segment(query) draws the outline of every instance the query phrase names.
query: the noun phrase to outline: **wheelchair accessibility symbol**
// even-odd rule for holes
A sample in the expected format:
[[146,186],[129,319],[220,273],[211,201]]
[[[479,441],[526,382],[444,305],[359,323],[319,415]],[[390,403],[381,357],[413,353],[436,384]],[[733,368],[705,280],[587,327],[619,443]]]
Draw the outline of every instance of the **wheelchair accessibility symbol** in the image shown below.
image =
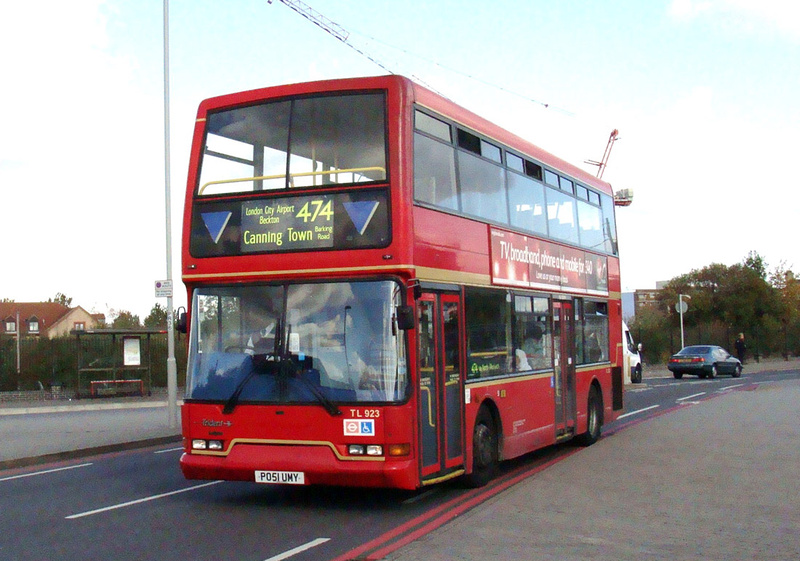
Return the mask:
[[375,429],[374,420],[370,419],[365,420],[361,419],[344,419],[344,436],[375,436]]

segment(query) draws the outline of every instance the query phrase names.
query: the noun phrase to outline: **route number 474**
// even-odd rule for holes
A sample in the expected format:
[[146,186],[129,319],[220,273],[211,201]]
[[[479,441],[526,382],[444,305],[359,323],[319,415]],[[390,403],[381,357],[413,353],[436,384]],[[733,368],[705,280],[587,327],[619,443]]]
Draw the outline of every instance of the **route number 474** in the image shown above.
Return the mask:
[[332,200],[328,200],[313,200],[306,202],[296,215],[296,217],[301,219],[305,222],[315,222],[319,216],[329,221],[332,219],[333,215],[332,204]]

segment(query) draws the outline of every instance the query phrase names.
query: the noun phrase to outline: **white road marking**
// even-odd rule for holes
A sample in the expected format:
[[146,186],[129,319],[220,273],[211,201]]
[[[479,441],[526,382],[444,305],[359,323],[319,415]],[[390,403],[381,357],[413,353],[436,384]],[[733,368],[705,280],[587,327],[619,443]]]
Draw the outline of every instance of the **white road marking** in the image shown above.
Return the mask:
[[745,386],[747,384],[739,384],[735,385],[724,387],[718,390],[718,393],[726,391],[734,388],[741,387]]
[[330,538],[318,538],[307,543],[287,551],[281,554],[266,559],[265,561],[281,561],[289,558],[297,554],[322,544],[330,540]]
[[85,463],[83,464],[46,470],[24,474],[2,478],[0,478],[0,482],[23,478],[31,477],[41,475],[73,469],[90,466],[93,464],[91,463]]
[[627,413],[624,414],[617,417],[617,420],[622,419],[629,416],[645,412],[646,411],[654,409],[659,407],[659,405],[654,405],[649,407],[634,411]]
[[175,447],[177,448],[172,448],[164,450],[155,451],[154,454],[160,454],[165,453],[178,451],[182,451],[184,447]]
[[706,394],[706,392],[702,392],[688,396],[676,399],[676,401],[680,402],[681,401],[690,399],[696,397],[701,396]]
[[66,516],[65,519],[71,520],[89,516],[134,505],[163,498],[174,495],[222,483],[222,480],[218,480],[190,487],[139,499],[106,507],[72,515]]

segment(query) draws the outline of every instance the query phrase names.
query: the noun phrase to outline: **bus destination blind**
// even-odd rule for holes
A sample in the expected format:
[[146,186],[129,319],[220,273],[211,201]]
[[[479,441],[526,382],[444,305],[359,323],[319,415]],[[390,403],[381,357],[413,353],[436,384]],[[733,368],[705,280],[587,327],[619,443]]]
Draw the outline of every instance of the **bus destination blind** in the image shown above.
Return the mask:
[[333,196],[322,196],[262,200],[243,202],[241,209],[241,243],[240,248],[242,253],[321,248],[333,248],[333,236],[335,217],[333,206]]
[[260,197],[256,199],[229,201],[213,201],[197,205],[194,214],[192,226],[191,253],[196,257],[301,251],[350,249],[386,246],[389,242],[389,223],[388,194],[386,190],[362,190],[355,192],[346,192],[280,197]]

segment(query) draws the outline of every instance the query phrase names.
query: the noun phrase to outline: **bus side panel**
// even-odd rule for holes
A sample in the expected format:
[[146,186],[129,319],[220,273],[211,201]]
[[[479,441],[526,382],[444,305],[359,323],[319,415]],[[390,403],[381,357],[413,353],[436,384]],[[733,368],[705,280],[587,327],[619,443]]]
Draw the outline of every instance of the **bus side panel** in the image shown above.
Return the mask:
[[[514,379],[499,381],[493,384],[477,384],[470,387],[470,403],[467,407],[466,423],[468,440],[468,451],[471,456],[471,437],[476,417],[481,406],[488,407],[496,412],[499,418],[499,426],[495,429],[502,431],[501,444],[501,459],[510,459],[555,443],[555,412],[553,388],[551,384],[552,374],[531,380],[514,381]],[[472,465],[470,456],[468,464]]]
[[471,275],[485,275],[484,282],[488,282],[490,274],[486,225],[437,211],[415,206],[413,210],[416,231],[415,242],[415,265],[436,270],[437,278],[426,279],[449,282],[462,282]]
[[503,439],[503,459],[510,459],[554,443],[556,438],[555,423],[555,401],[554,390],[551,384],[552,376],[532,380],[508,384],[507,392],[502,401],[504,406]]

